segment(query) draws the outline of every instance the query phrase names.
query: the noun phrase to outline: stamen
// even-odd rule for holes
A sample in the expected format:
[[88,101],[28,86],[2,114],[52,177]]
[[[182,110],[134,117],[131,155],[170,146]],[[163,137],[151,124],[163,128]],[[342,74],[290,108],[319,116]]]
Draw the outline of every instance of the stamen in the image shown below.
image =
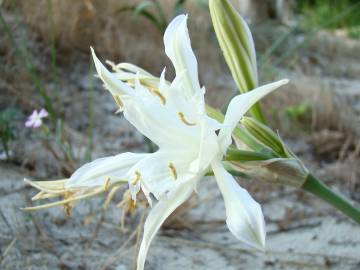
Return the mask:
[[131,183],[132,185],[136,185],[140,179],[141,177],[141,175],[139,171],[136,171],[135,174],[135,176]]
[[70,203],[66,203],[65,205],[64,203],[64,207],[65,215],[68,217],[70,217],[72,212],[72,205]]
[[145,82],[147,81],[141,81],[141,82],[146,89],[151,93],[155,95],[160,98],[161,103],[164,105],[166,104],[166,99],[161,93],[158,89],[148,83]]
[[169,162],[168,166],[171,172],[174,179],[175,181],[177,178],[177,172],[175,167],[173,163],[171,162]]
[[161,101],[161,102],[164,106],[166,104],[166,100],[165,98],[158,90],[154,89],[151,91],[154,95],[155,95],[159,97]]
[[103,189],[101,188],[102,187],[94,189],[92,192],[87,193],[77,196],[69,196],[69,194],[64,194],[64,200],[58,201],[53,202],[36,206],[22,208],[22,210],[27,211],[31,211],[48,208],[55,206],[68,204],[69,203],[90,197],[95,196],[99,194],[103,193]]
[[117,95],[113,96],[113,97],[117,105],[121,108],[125,107],[124,106],[123,102],[121,100],[119,95]]
[[122,187],[120,186],[117,186],[113,187],[107,196],[103,206],[105,210],[106,209],[107,209],[111,201],[115,195],[117,191]]
[[107,177],[104,184],[104,191],[107,191],[108,190],[111,178],[109,177]]
[[[72,212],[72,205],[74,205],[70,202],[66,202],[68,203],[64,203],[64,205],[63,205],[65,213],[67,217],[70,217]],[[72,192],[65,192],[64,197],[65,200],[69,198],[72,198],[73,196]]]
[[185,118],[184,114],[182,112],[178,112],[178,115],[181,121],[187,125],[189,126],[193,126],[197,124],[196,123],[192,123],[187,121]]

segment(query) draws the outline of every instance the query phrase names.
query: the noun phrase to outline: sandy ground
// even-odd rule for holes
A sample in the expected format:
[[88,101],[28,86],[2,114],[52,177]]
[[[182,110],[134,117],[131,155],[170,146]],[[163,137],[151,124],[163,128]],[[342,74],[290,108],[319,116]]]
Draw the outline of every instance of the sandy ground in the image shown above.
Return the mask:
[[[263,185],[256,185],[256,197],[262,203],[267,223],[267,248],[265,253],[254,251],[244,246],[233,238],[224,224],[224,209],[221,197],[211,176],[201,183],[198,194],[191,201],[192,209],[185,214],[178,217],[180,221],[169,225],[159,233],[152,245],[148,258],[147,269],[301,269],[360,269],[360,227],[325,204],[313,197],[291,189],[276,189]],[[46,210],[31,214],[22,212],[19,208],[29,203],[29,196],[32,192],[23,182],[24,172],[10,166],[1,165],[0,176],[2,183],[0,190],[1,217],[0,222],[1,269],[130,269],[133,264],[137,246],[137,225],[142,219],[143,214],[141,210],[126,220],[126,232],[122,231],[119,224],[121,211],[112,204],[107,212],[102,211],[103,196],[79,203],[75,208],[71,217],[67,218],[62,210],[58,208]]]

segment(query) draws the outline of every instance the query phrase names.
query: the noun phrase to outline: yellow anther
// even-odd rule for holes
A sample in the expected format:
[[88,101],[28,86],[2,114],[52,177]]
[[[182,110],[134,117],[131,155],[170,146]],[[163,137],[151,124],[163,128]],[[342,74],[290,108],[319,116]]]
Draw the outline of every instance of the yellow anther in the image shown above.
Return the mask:
[[174,179],[175,181],[177,178],[177,172],[175,167],[173,163],[171,162],[169,162],[168,166],[171,172]]
[[155,95],[160,98],[161,103],[164,105],[166,104],[166,99],[159,90],[150,84],[145,81],[141,81],[141,82],[146,89],[151,93]]
[[192,126],[196,125],[196,123],[192,123],[187,121],[185,118],[184,114],[182,112],[178,112],[178,115],[181,121],[187,125]]
[[136,171],[135,174],[134,178],[131,183],[132,185],[136,185],[137,184],[141,177],[141,175],[139,171]]
[[120,96],[116,95],[113,96],[113,97],[117,105],[121,108],[123,108],[124,105],[120,98]]
[[161,102],[164,106],[166,104],[166,100],[165,98],[158,90],[154,89],[151,91],[154,95],[155,95],[159,97],[161,101]]

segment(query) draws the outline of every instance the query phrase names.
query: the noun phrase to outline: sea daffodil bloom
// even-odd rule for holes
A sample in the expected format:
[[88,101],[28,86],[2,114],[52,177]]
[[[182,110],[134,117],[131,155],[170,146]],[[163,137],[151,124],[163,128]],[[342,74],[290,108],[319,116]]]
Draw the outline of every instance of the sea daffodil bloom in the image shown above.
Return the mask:
[[41,109],[39,112],[36,110],[33,111],[31,115],[30,115],[25,123],[25,126],[28,128],[37,128],[41,126],[43,122],[43,120],[42,119],[47,117],[48,115],[48,113],[45,109]]
[[[127,120],[160,148],[154,153],[125,153],[96,160],[79,168],[63,186],[68,191],[93,189],[127,180],[134,201],[138,192],[142,190],[152,207],[144,225],[144,232],[138,256],[137,269],[144,269],[145,259],[150,243],[166,218],[190,196],[205,174],[211,169],[214,175],[225,202],[227,225],[236,238],[253,247],[263,249],[265,244],[265,225],[261,207],[236,181],[225,169],[222,163],[223,155],[230,144],[232,131],[250,107],[264,96],[287,82],[283,80],[263,86],[241,95],[234,97],[230,103],[223,123],[220,123],[206,115],[204,97],[205,89],[199,86],[197,61],[191,47],[187,26],[187,16],[179,15],[169,24],[164,36],[165,51],[175,68],[176,78],[170,83],[165,80],[165,71],[157,78],[137,67],[129,64],[121,65],[130,72],[111,72],[107,70],[92,51],[96,69],[99,77],[113,96]],[[156,198],[156,203],[152,203],[152,198]]]

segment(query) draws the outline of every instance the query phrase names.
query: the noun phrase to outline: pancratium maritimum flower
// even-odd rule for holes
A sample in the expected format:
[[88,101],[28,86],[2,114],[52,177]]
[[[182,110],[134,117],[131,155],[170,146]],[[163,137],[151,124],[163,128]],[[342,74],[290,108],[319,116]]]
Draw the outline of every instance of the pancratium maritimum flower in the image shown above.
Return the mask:
[[40,197],[51,196],[51,192],[66,194],[80,194],[77,198],[92,193],[96,194],[108,186],[127,181],[134,201],[138,192],[142,190],[152,206],[150,193],[158,201],[153,205],[144,225],[144,233],[138,257],[137,269],[143,269],[150,243],[163,222],[181,204],[187,200],[208,170],[212,169],[225,203],[228,227],[235,237],[249,245],[263,250],[265,243],[265,226],[261,207],[236,181],[225,169],[222,164],[223,155],[230,144],[232,131],[250,107],[264,96],[287,82],[283,80],[263,86],[233,98],[229,105],[225,118],[222,124],[207,116],[205,109],[204,97],[205,89],[199,86],[197,61],[191,47],[187,26],[187,16],[179,15],[169,25],[164,36],[165,51],[175,67],[176,77],[171,83],[165,80],[165,69],[159,78],[133,65],[125,63],[113,66],[115,73],[109,72],[92,52],[97,72],[106,87],[111,93],[127,120],[145,136],[155,143],[160,149],[154,153],[125,153],[96,160],[81,167],[67,180],[58,184],[34,182],[34,186],[40,187],[42,193]]
[[39,112],[36,110],[33,111],[31,115],[30,115],[25,123],[25,126],[28,128],[37,128],[41,126],[43,122],[43,120],[42,119],[47,117],[48,115],[48,113],[45,109],[41,109]]

